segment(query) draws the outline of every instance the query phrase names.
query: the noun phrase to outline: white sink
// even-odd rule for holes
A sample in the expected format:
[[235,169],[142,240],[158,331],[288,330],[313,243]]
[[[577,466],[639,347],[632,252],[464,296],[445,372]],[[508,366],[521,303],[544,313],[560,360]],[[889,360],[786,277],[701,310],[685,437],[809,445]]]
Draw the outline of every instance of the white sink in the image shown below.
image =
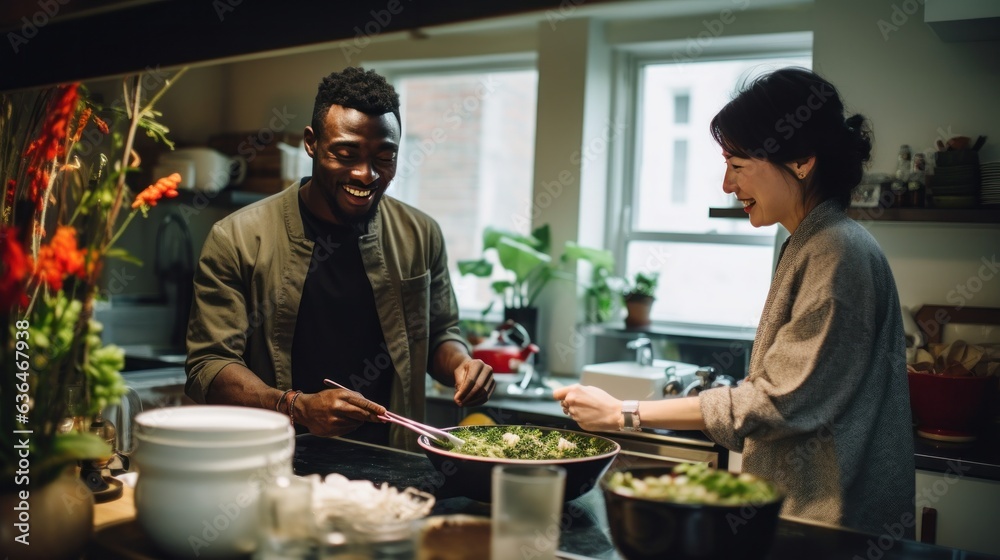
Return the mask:
[[597,386],[618,399],[651,400],[665,398],[664,389],[668,382],[676,378],[681,389],[697,379],[695,373],[698,369],[697,365],[665,360],[654,360],[653,365],[641,365],[634,361],[619,361],[585,365],[581,373],[581,384]]

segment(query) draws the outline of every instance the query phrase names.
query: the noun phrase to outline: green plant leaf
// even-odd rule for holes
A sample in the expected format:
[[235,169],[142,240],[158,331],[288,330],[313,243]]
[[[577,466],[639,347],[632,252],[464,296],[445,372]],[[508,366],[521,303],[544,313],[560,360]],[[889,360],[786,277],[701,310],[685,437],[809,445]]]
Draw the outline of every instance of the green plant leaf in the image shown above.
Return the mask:
[[69,432],[55,434],[51,444],[51,451],[47,453],[40,453],[41,457],[38,466],[39,471],[50,474],[54,471],[58,471],[68,465],[80,460],[95,459],[110,456],[112,450],[110,445],[96,435],[88,432]]
[[513,272],[518,284],[522,282],[538,267],[548,265],[551,261],[551,256],[536,250],[530,246],[509,238],[501,238],[498,243],[497,250],[500,262],[504,268]]
[[461,275],[471,274],[478,277],[491,277],[493,270],[493,264],[485,259],[478,259],[474,260],[470,259],[468,260],[461,260],[457,262],[458,269]]
[[505,291],[505,290],[513,288],[514,284],[512,282],[505,280],[492,282],[491,286],[495,293],[502,295]]
[[581,246],[572,241],[567,241],[563,258],[582,260],[589,262],[596,268],[603,268],[611,271],[615,265],[614,255],[608,250],[587,247]]
[[550,253],[551,243],[551,230],[549,224],[545,224],[535,229],[532,233],[532,237],[538,241],[538,244],[532,245],[535,249],[545,253]]
[[530,235],[524,235],[514,232],[497,228],[489,227],[485,227],[483,234],[483,249],[497,249],[502,239],[509,239],[529,246],[537,250],[542,250],[542,241],[535,237]]
[[134,256],[124,249],[120,248],[113,248],[108,249],[105,253],[106,257],[121,260],[141,267],[144,263],[141,260]]

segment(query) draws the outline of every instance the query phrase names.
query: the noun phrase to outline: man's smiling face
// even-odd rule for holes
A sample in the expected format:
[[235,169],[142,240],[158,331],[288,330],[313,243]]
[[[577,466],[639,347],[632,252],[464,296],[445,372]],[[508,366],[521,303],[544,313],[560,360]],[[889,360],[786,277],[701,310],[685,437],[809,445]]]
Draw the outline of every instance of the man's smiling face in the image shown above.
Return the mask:
[[313,160],[313,175],[308,187],[310,191],[304,198],[312,211],[326,220],[344,225],[367,220],[373,215],[381,198],[395,175],[401,132],[399,123],[393,114],[371,115],[354,109],[331,105],[324,119],[323,130],[315,131],[308,127],[305,132],[306,151]]

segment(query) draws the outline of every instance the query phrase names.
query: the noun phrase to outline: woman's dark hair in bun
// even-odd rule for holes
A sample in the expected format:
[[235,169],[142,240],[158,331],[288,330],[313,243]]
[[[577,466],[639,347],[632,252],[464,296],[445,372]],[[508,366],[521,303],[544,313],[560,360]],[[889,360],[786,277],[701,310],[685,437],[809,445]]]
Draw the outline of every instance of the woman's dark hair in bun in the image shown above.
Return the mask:
[[734,99],[716,114],[710,125],[711,134],[725,150],[736,156],[767,160],[794,177],[794,173],[783,164],[815,156],[814,170],[803,190],[803,200],[814,204],[831,199],[837,200],[845,209],[849,205],[851,190],[860,183],[865,165],[871,157],[871,134],[867,119],[858,113],[845,118],[843,101],[832,84],[812,71],[802,68],[788,67],[763,75],[744,85]]

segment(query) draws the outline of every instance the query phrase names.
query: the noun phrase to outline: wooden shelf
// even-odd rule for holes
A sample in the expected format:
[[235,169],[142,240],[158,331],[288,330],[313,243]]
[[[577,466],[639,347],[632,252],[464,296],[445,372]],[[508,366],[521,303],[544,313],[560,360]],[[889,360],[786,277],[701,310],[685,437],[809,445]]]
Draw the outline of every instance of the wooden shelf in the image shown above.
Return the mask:
[[271,195],[247,191],[225,189],[217,193],[211,193],[182,189],[178,191],[178,196],[172,199],[164,199],[163,203],[188,204],[197,207],[205,207],[209,206],[239,208],[254,203]]
[[[933,222],[947,223],[988,224],[1000,225],[1000,208],[951,209],[929,208],[855,208],[851,207],[847,212],[850,217],[859,221]],[[746,214],[742,208],[709,208],[709,218],[746,219]]]

